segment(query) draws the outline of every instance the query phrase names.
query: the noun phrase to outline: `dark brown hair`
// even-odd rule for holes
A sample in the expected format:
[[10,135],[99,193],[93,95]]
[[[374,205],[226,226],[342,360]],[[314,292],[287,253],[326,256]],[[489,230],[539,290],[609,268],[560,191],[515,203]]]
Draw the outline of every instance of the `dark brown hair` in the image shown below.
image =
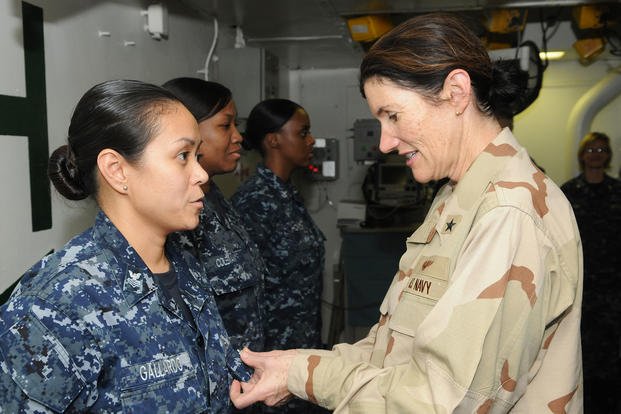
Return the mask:
[[433,102],[439,102],[438,96],[442,89],[446,78],[452,70],[463,69],[469,74],[479,109],[484,113],[499,118],[508,118],[512,116],[510,104],[519,94],[517,83],[511,80],[516,73],[503,64],[493,64],[482,42],[460,17],[447,13],[434,13],[414,17],[400,24],[378,40],[364,57],[360,67],[360,90],[364,97],[364,83],[372,77],[384,78],[400,86],[414,90]]

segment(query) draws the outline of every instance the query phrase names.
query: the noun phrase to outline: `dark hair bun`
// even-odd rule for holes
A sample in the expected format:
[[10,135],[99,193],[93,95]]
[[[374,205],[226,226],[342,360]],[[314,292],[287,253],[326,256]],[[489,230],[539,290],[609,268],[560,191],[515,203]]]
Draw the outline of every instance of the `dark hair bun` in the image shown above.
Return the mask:
[[522,48],[528,49],[529,57],[529,66],[528,70],[522,69],[517,59],[507,60],[500,60],[492,62],[492,80],[491,82],[488,101],[495,115],[499,115],[508,118],[521,112],[529,106],[538,96],[541,88],[543,67],[539,54],[539,50],[536,44],[531,41],[522,42]]
[[83,188],[79,180],[77,172],[77,168],[70,158],[69,150],[67,145],[63,145],[58,148],[52,153],[48,162],[48,177],[58,192],[66,198],[70,200],[81,200],[87,198],[89,195]]

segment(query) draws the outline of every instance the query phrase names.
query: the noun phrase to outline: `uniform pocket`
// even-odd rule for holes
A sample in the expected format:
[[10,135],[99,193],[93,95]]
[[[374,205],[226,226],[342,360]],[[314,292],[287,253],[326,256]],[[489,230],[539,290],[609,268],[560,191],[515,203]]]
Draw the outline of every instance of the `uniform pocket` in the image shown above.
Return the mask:
[[389,328],[394,331],[410,336],[415,336],[416,331],[420,325],[435,305],[437,301],[420,297],[410,293],[404,292],[403,296],[389,322]]
[[433,256],[428,257],[421,257],[415,266],[409,281],[404,288],[401,294],[401,298],[389,322],[389,328],[393,330],[409,336],[415,336],[416,331],[421,324],[445,292],[448,286],[448,259],[443,257]]
[[64,347],[56,337],[35,317],[28,315],[15,324],[0,337],[0,351],[6,364],[8,372],[21,389],[29,398],[42,404],[58,412],[64,412],[85,386],[84,380]]
[[176,408],[186,407],[181,412],[192,412],[191,408],[184,406],[191,402],[191,406],[207,408],[209,404],[204,393],[207,387],[197,379],[197,370],[193,365],[187,351],[179,354],[160,358],[122,368],[121,387],[121,399],[124,413],[145,413],[170,412]]
[[202,255],[202,259],[208,272],[209,279],[212,287],[217,296],[241,291],[247,288],[255,286],[259,284],[261,279],[260,271],[256,267],[256,258],[246,246],[242,246],[231,241],[227,244],[222,244],[217,248],[213,248],[211,252]]

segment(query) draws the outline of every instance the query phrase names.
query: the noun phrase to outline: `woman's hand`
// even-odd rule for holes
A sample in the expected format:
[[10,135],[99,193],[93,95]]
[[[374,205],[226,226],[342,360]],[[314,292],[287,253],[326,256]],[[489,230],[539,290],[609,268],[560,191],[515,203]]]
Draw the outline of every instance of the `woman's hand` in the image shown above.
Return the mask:
[[246,348],[240,353],[242,361],[254,369],[254,374],[248,382],[233,381],[230,388],[230,397],[235,407],[239,409],[247,407],[256,402],[261,401],[270,406],[274,406],[283,404],[293,396],[287,389],[288,372],[289,368],[294,358],[297,354],[296,350],[277,351],[265,352],[253,352]]

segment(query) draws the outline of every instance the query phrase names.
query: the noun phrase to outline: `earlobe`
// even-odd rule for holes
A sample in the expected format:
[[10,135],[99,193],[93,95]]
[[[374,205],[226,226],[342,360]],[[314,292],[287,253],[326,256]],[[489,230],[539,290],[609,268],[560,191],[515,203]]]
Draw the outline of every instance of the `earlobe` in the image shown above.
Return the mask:
[[111,149],[104,149],[99,154],[97,160],[98,168],[103,178],[111,188],[120,193],[126,193],[128,189],[127,177],[125,169],[126,167],[126,162],[123,156],[122,156],[117,152]]

